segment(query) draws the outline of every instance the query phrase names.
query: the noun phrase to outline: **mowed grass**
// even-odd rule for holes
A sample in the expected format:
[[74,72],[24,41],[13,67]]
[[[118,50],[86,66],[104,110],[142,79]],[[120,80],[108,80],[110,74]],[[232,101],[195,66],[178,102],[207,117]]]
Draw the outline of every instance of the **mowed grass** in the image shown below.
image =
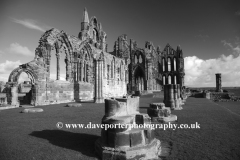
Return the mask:
[[[48,106],[39,106],[39,108],[43,108],[45,112],[39,113],[20,113],[23,108],[4,110],[0,112],[0,160],[12,160],[19,159],[23,160],[34,159],[61,160],[66,159],[73,160],[77,159],[84,160],[92,160],[97,159],[94,153],[94,142],[100,137],[101,129],[68,129],[64,127],[61,129],[57,129],[56,122],[71,123],[79,123],[88,124],[89,122],[96,123],[100,123],[104,113],[104,104],[83,103],[82,107],[76,108],[63,107],[67,104],[52,105]],[[200,129],[178,129],[174,130],[170,129],[165,130],[159,129],[155,129],[156,138],[171,145],[172,150],[167,159],[214,159],[218,160],[223,159],[235,160],[240,160],[240,102],[233,102],[229,103],[225,102],[219,103],[215,103],[206,99],[189,97],[187,103],[182,107],[185,109],[178,111],[172,111],[172,114],[178,115],[178,120],[177,124],[195,124],[197,121],[200,125]],[[152,94],[140,97],[140,113],[146,113],[150,102],[162,102],[162,98],[152,98]]]

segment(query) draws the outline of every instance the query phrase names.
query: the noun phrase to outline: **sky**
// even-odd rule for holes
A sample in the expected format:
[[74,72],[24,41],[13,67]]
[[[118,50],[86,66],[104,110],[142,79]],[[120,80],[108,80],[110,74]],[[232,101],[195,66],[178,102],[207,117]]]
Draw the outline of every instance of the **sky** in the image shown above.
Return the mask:
[[[179,44],[183,51],[185,66],[185,85],[192,87],[212,87],[216,86],[215,73],[222,73],[222,86],[240,86],[240,0],[120,0],[40,0],[0,0],[0,81],[7,81],[11,71],[20,65],[33,60],[38,43],[40,38],[45,31],[54,28],[65,31],[67,34],[77,36],[80,31],[80,26],[84,8],[85,6],[88,12],[89,18],[95,15],[99,23],[100,21],[103,29],[107,34],[108,51],[112,51],[114,43],[118,37],[123,34],[127,34],[128,40],[133,39],[137,41],[139,48],[144,48],[145,41],[152,41],[155,47],[159,46],[162,50],[168,42],[175,50]],[[52,77],[56,77],[55,73],[56,69],[56,62],[52,59],[50,72]],[[65,72],[61,69],[61,76],[63,80]]]

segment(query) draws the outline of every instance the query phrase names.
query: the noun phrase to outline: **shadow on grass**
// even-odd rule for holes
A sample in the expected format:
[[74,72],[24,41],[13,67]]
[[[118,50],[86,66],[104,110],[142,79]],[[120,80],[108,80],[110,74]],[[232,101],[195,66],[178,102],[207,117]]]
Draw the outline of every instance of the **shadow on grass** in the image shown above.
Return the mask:
[[51,144],[64,148],[70,149],[73,150],[80,152],[85,155],[91,157],[96,157],[94,153],[94,147],[95,141],[99,138],[101,138],[99,136],[81,133],[74,133],[62,130],[45,130],[41,131],[35,131],[28,135],[48,140]]

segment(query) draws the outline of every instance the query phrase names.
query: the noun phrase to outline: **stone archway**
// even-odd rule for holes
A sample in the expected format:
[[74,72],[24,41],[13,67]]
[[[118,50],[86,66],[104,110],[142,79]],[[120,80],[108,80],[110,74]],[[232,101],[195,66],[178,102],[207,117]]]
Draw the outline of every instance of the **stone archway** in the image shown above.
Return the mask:
[[[33,102],[36,98],[36,95],[34,89],[35,88],[34,86],[37,80],[38,80],[38,76],[37,75],[31,67],[31,66],[27,64],[22,64],[24,65],[21,65],[17,68],[12,71],[9,77],[8,82],[8,94],[7,92],[8,97],[8,101],[12,104],[16,105],[23,104],[33,104]],[[23,83],[19,83],[19,78],[22,73],[26,73],[27,74],[30,81],[24,81]]]
[[134,77],[135,91],[138,91],[143,92],[141,91],[146,90],[145,77],[145,75],[143,69],[139,66],[138,65],[134,71]]
[[42,36],[39,41],[39,45],[36,50],[35,55],[35,60],[37,60],[41,59],[45,66],[47,73],[46,77],[49,81],[50,77],[50,66],[52,55],[51,51],[55,49],[56,53],[57,54],[52,56],[56,56],[57,64],[57,71],[56,75],[57,75],[56,79],[59,80],[60,70],[62,70],[62,69],[59,63],[61,57],[61,51],[65,52],[65,56],[64,61],[66,65],[66,81],[72,82],[73,80],[73,74],[72,70],[73,66],[73,44],[70,42],[69,37],[64,31],[60,31],[54,28],[50,30],[45,32]]

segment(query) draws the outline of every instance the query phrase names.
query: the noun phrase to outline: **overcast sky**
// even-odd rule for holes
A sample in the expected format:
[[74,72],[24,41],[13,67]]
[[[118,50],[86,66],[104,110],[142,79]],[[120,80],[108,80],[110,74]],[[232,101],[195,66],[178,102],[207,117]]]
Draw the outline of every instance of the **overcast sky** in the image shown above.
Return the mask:
[[[240,0],[136,0],[61,0],[0,0],[0,80],[7,81],[10,72],[19,65],[31,61],[34,57],[34,51],[42,34],[47,30],[53,28],[63,30],[69,34],[77,36],[80,30],[80,25],[84,8],[86,6],[89,17],[96,16],[98,21],[101,22],[103,29],[107,34],[108,51],[112,51],[114,42],[121,34],[127,34],[128,39],[133,39],[137,41],[138,47],[143,48],[146,41],[152,41],[155,47],[160,46],[162,50],[168,42],[175,50],[178,44],[181,46],[185,59],[185,73],[186,71],[185,84],[188,86],[215,86],[215,73],[222,73],[222,78],[223,86],[240,86]],[[55,72],[55,63],[53,62],[51,71]],[[61,73],[62,78],[64,73]]]

